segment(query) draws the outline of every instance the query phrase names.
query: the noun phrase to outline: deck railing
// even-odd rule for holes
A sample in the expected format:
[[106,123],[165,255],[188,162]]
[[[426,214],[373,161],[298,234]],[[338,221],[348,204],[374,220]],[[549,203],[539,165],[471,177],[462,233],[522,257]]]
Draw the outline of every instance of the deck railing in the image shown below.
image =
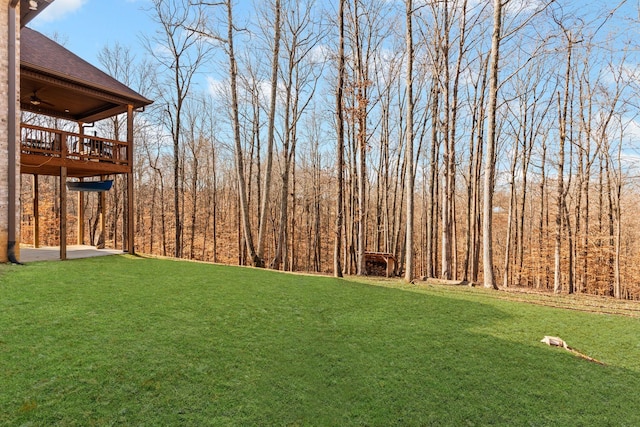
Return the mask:
[[122,165],[128,165],[128,158],[129,143],[95,136],[86,135],[25,124],[21,124],[21,153],[55,157],[72,160],[86,160],[112,163]]

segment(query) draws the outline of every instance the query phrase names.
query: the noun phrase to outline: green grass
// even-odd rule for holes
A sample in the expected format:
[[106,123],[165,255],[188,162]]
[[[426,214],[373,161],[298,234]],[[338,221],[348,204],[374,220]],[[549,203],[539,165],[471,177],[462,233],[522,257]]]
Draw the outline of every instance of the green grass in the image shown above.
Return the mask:
[[[487,291],[437,287],[415,288],[374,286],[353,281],[175,261],[116,256],[64,262],[33,263],[27,266],[0,266],[0,424],[14,426],[167,425],[400,426],[447,425],[573,425],[580,426],[640,425],[640,319],[577,312],[502,300]],[[559,335],[576,348],[608,364],[600,366],[538,342],[545,335]]]

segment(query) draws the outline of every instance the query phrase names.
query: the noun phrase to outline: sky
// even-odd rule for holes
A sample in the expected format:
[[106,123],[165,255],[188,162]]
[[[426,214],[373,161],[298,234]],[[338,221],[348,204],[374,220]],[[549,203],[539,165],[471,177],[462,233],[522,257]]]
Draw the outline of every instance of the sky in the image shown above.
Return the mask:
[[[143,42],[143,36],[152,37],[159,26],[151,19],[149,10],[152,6],[152,0],[55,0],[33,20],[27,26],[54,40],[81,58],[98,68],[105,70],[98,59],[98,54],[107,46],[112,47],[117,43],[129,49],[138,61],[148,54]],[[211,76],[202,74],[195,78],[194,84],[215,94],[220,82]],[[237,0],[234,11],[249,20],[252,11],[253,0]]]
[[124,46],[130,47],[135,51],[140,47],[140,34],[153,32],[153,24],[147,13],[142,9],[150,4],[150,0],[56,0],[27,25],[60,43],[69,50],[92,64],[101,68],[97,58],[98,52],[107,45],[112,46],[117,42]]
[[[100,68],[97,53],[106,46],[112,46],[117,42],[123,46],[131,48],[134,53],[139,51],[142,56],[141,34],[151,35],[156,27],[145,8],[151,7],[151,0],[55,0],[28,25],[30,27],[59,42],[72,52]],[[584,3],[590,4],[589,9],[600,9],[607,6],[611,8],[618,4],[620,0],[610,3],[604,0],[589,0]],[[248,6],[253,0],[240,0],[236,6]],[[638,12],[633,8],[634,2],[627,1],[625,7],[631,7],[628,13]],[[571,4],[574,0],[567,0],[561,3]]]
[[[112,46],[117,43],[131,49],[138,59],[147,54],[142,47],[141,39],[143,34],[150,35],[155,31],[156,26],[145,9],[151,6],[151,0],[56,0],[29,24],[30,27],[57,41],[74,53],[98,68],[102,68],[98,60],[98,53],[106,46]],[[564,0],[562,4],[571,4],[576,1],[580,4],[588,4],[587,9],[613,8],[623,0],[608,1],[604,0]],[[618,12],[624,18],[638,18],[637,2],[627,1],[625,5],[626,10]],[[628,129],[635,141],[640,137],[640,125],[635,120],[635,115],[631,120],[632,130]],[[245,14],[250,15],[252,0],[238,0],[237,5]],[[209,90],[214,92],[215,86],[209,81]],[[634,152],[634,159],[639,155]]]

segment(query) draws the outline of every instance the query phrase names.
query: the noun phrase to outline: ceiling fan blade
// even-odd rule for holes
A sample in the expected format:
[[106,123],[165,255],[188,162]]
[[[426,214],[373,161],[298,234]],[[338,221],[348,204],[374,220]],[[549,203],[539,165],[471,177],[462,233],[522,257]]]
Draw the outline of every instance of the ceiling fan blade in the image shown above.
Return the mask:
[[55,105],[51,103],[40,98],[37,94],[37,90],[35,90],[29,99],[29,103],[34,106],[39,106],[44,105],[49,106],[53,106]]

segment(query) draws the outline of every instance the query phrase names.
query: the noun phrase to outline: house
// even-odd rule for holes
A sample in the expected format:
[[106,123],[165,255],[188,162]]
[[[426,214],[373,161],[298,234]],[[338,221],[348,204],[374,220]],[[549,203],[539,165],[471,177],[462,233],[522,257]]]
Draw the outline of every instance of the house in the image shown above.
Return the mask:
[[[18,182],[21,174],[32,175],[37,188],[37,176],[42,175],[57,176],[60,181],[60,259],[66,259],[66,217],[67,183],[103,180],[107,177],[123,173],[127,178],[128,223],[126,251],[134,253],[133,222],[133,162],[134,156],[133,123],[134,111],[142,109],[152,102],[85,61],[47,37],[25,26],[40,11],[54,0],[0,0],[3,10],[8,10],[7,19],[0,19],[0,54],[3,65],[0,69],[0,85],[4,94],[0,122],[0,262],[19,262],[20,211]],[[94,135],[85,135],[85,126],[119,114],[127,114],[126,140],[114,140]],[[20,114],[26,111],[37,114],[66,120],[77,124],[77,130],[72,132],[20,123]],[[34,215],[37,230],[38,211]],[[8,36],[6,43],[1,39]]]

